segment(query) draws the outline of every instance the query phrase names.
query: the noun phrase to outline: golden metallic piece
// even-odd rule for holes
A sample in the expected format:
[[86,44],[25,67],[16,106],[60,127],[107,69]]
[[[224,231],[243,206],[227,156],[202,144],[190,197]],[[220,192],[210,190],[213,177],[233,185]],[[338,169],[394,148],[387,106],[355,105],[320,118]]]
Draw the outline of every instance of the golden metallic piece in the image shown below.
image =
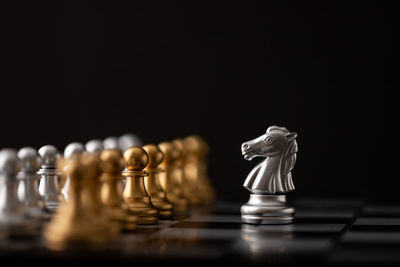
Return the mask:
[[102,248],[106,242],[116,237],[116,229],[108,220],[104,213],[100,203],[97,190],[99,185],[98,178],[101,171],[99,159],[95,156],[86,154],[72,156],[71,158],[61,160],[59,166],[59,170],[65,175],[70,176],[71,187],[70,202],[62,202],[51,221],[44,229],[44,236],[47,246],[52,249],[59,250],[72,248],[77,245],[82,246],[88,246],[92,248]]
[[180,157],[177,161],[177,165],[181,170],[181,178],[183,187],[183,193],[184,197],[188,200],[191,206],[200,206],[203,202],[202,193],[199,188],[195,179],[189,179],[193,177],[187,177],[185,171],[187,162],[187,158],[188,152],[183,139],[175,139],[172,143],[179,151]]
[[160,166],[164,171],[159,174],[160,183],[163,189],[166,193],[168,198],[174,205],[174,215],[185,214],[188,209],[188,201],[185,197],[183,193],[182,174],[182,170],[179,165],[178,161],[181,156],[180,151],[170,142],[163,142],[158,145],[160,149],[164,154],[164,159],[160,165]]
[[129,208],[138,218],[138,224],[156,224],[158,221],[159,211],[152,203],[150,198],[146,191],[144,181],[144,177],[149,175],[143,170],[146,166],[149,160],[149,158],[146,152],[142,147],[134,146],[126,150],[123,155],[125,161],[126,167],[122,174],[126,179],[126,184],[123,193],[123,197]]
[[157,145],[151,144],[147,144],[143,148],[147,153],[149,157],[149,162],[144,170],[150,174],[145,179],[145,187],[147,192],[150,197],[153,204],[155,206],[159,209],[159,215],[160,219],[167,219],[172,217],[174,205],[169,201],[166,194],[160,185],[159,174],[162,170],[158,167],[164,158],[164,154]]
[[122,195],[122,177],[121,173],[125,167],[125,163],[121,151],[116,149],[108,149],[101,152],[100,158],[103,163],[103,173],[101,177],[102,184],[101,189],[101,199],[107,210],[108,214],[112,220],[119,223],[123,230],[135,230],[139,219],[128,207],[124,201]]
[[207,154],[209,150],[209,146],[208,145],[203,138],[197,135],[192,135],[184,138],[184,144],[186,153],[186,157],[184,170],[184,174],[188,181],[197,185],[197,187],[200,192],[202,200],[202,204],[210,204],[215,198],[215,193],[214,189],[211,184],[207,174]]

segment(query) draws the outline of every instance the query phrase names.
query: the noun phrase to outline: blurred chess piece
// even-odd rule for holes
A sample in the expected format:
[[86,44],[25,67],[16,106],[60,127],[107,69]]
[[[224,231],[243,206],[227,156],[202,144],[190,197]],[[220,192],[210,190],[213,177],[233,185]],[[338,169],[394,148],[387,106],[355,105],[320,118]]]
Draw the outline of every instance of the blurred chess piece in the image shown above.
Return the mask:
[[183,192],[182,175],[182,171],[177,162],[180,157],[180,152],[172,143],[168,142],[163,142],[158,145],[160,149],[164,154],[164,158],[159,167],[165,171],[159,173],[160,178],[160,183],[163,189],[166,193],[168,198],[174,205],[174,215],[178,215],[185,214],[188,209],[188,200],[184,196]]
[[147,153],[143,148],[135,146],[127,149],[123,155],[125,162],[126,168],[123,172],[123,176],[126,177],[127,181],[125,188],[123,192],[123,197],[129,208],[138,218],[138,224],[156,224],[158,221],[159,211],[152,203],[149,196],[146,191],[144,181],[144,177],[149,175],[143,170],[146,166],[149,160]]
[[125,164],[122,153],[118,150],[114,149],[108,149],[101,152],[100,158],[103,163],[104,171],[101,177],[102,184],[101,191],[101,198],[111,219],[117,222],[121,225],[123,230],[135,230],[138,220],[138,219],[123,200],[122,195],[122,177],[121,172],[124,170]]
[[143,142],[142,141],[137,135],[129,133],[128,133],[119,137],[118,142],[120,147],[122,151],[124,151],[129,148],[133,146],[143,146]]
[[112,136],[108,137],[103,140],[103,149],[116,149],[121,150],[120,146],[119,145],[119,141],[118,137]]
[[17,152],[13,149],[2,149],[0,152],[0,232],[4,232],[7,237],[24,236],[34,235],[35,221],[33,221],[29,215],[28,207],[19,201],[17,193],[18,183],[16,176],[21,167],[21,162],[17,156]]
[[95,154],[100,155],[103,149],[103,145],[101,140],[97,139],[92,139],[85,144],[85,148],[87,152]]
[[168,219],[172,217],[174,205],[169,201],[166,194],[160,185],[159,174],[162,170],[159,168],[159,164],[163,161],[164,157],[163,153],[157,145],[152,144],[148,144],[142,148],[147,152],[149,159],[148,163],[145,170],[149,175],[145,179],[145,185],[146,191],[150,197],[153,205],[159,209],[159,219]]
[[[82,154],[85,150],[84,145],[78,142],[73,142],[66,146],[65,150],[64,151],[64,158],[67,159],[75,155],[77,155]],[[61,176],[64,178],[65,182],[61,182],[61,184],[63,184],[62,190],[61,191],[66,201],[69,201],[70,183],[70,178],[67,176]]]
[[41,198],[39,194],[38,187],[38,183],[39,177],[37,173],[38,170],[42,164],[41,158],[35,149],[31,147],[24,147],[18,151],[17,155],[21,162],[22,167],[20,171],[17,176],[20,182],[19,183],[17,193],[19,200],[25,204],[28,208],[29,215],[34,218],[45,220],[50,219],[50,211],[46,207],[45,203]]
[[186,168],[188,152],[185,146],[184,139],[175,139],[172,143],[179,151],[180,158],[177,161],[177,165],[181,170],[181,179],[182,183],[183,193],[185,197],[189,202],[190,206],[197,206],[201,205],[203,201],[202,194],[195,180],[186,176],[187,173]]
[[185,172],[185,176],[190,183],[196,185],[201,194],[202,204],[208,204],[212,203],[215,197],[215,192],[212,186],[208,177],[207,170],[207,154],[209,150],[209,146],[202,137],[196,135],[192,135],[185,138],[184,141],[185,148],[187,152],[186,157]]
[[254,139],[242,144],[242,154],[245,159],[249,161],[256,157],[264,157],[265,159],[254,168],[248,175],[243,186],[251,192],[249,201],[241,207],[242,219],[243,223],[256,224],[285,224],[292,223],[295,211],[293,207],[289,206],[286,200],[286,193],[294,190],[294,186],[291,173],[296,161],[296,155],[298,148],[296,140],[297,133],[288,131],[285,127],[272,126],[267,129],[266,133]]
[[57,168],[57,163],[60,157],[58,150],[52,145],[47,145],[40,148],[38,152],[42,159],[42,164],[37,174],[40,175],[40,179],[38,191],[46,206],[48,210],[53,211],[57,209],[62,201],[64,201],[64,198],[60,190],[59,184],[59,180]]
[[50,248],[56,250],[61,250],[84,246],[92,248],[102,248],[112,237],[113,230],[109,229],[104,217],[97,209],[96,204],[91,204],[90,201],[94,201],[91,190],[93,190],[92,186],[97,187],[95,182],[100,172],[100,165],[98,157],[93,155],[76,153],[64,158],[60,161],[59,168],[62,173],[70,179],[70,195],[69,202],[63,202],[60,207],[56,212],[53,218],[44,231],[45,245]]

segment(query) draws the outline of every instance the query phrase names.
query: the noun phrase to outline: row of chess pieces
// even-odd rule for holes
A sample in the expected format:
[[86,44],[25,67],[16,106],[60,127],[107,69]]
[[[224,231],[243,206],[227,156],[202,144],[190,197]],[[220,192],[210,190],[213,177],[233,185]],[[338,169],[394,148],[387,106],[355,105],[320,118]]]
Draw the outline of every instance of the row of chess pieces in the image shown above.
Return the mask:
[[186,216],[191,208],[212,204],[215,194],[207,175],[206,159],[208,146],[204,139],[197,135],[158,144],[143,145],[137,135],[127,134],[120,137],[111,137],[104,140],[91,140],[85,144],[75,142],[67,145],[62,156],[53,145],[42,146],[38,151],[28,146],[19,150],[5,149],[0,150],[0,237],[31,236],[40,232],[49,248],[62,249],[79,244],[100,245],[117,238],[123,231],[133,231],[142,225],[157,224],[159,220],[169,220]]

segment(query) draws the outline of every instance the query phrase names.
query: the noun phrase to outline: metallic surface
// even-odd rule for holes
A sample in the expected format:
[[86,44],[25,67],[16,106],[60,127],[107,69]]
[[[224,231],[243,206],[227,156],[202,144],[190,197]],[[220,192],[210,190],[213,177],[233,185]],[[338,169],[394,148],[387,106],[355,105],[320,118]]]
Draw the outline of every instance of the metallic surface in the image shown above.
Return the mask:
[[38,152],[42,159],[43,163],[38,172],[40,179],[38,191],[46,206],[48,210],[53,211],[57,209],[62,201],[64,201],[64,198],[60,190],[59,183],[59,177],[57,169],[57,163],[60,157],[58,150],[52,145],[47,145],[40,148]]
[[103,149],[117,149],[121,150],[120,146],[119,145],[119,141],[118,137],[112,136],[108,137],[103,140]]
[[[78,155],[84,152],[85,150],[84,145],[78,142],[73,142],[66,146],[65,150],[64,151],[64,158],[67,159],[75,155]],[[63,179],[65,177],[64,181],[61,181],[62,186],[62,190],[61,191],[63,195],[65,200],[67,201],[69,200],[70,184],[70,180],[69,176],[62,176]]]
[[148,144],[142,148],[148,153],[149,161],[145,169],[145,170],[149,175],[145,179],[145,185],[146,191],[150,197],[153,205],[159,209],[159,219],[167,219],[172,217],[174,205],[169,201],[166,194],[162,188],[160,183],[159,174],[162,170],[158,167],[164,158],[164,154],[157,145],[152,144]]
[[56,250],[62,250],[78,246],[83,247],[87,246],[93,248],[103,247],[105,243],[115,237],[118,233],[114,225],[110,224],[101,206],[98,190],[99,176],[101,171],[100,162],[97,156],[89,154],[80,154],[78,153],[62,160],[59,165],[60,171],[66,176],[70,177],[70,202],[64,202],[56,212],[53,218],[44,231],[45,244],[48,248]]
[[123,155],[125,161],[126,167],[122,174],[126,179],[126,185],[123,192],[123,197],[129,208],[138,218],[138,224],[156,224],[158,221],[159,211],[152,203],[150,198],[146,191],[144,181],[144,177],[149,175],[147,172],[143,171],[149,161],[149,157],[144,149],[140,147],[134,146],[126,150]]
[[97,139],[92,139],[85,144],[85,148],[87,152],[91,153],[100,154],[103,149],[103,145],[101,140]]
[[178,164],[178,161],[180,157],[180,152],[172,143],[168,142],[164,142],[157,145],[164,154],[164,158],[161,164],[158,166],[165,171],[159,173],[160,183],[163,189],[166,193],[168,198],[174,205],[174,215],[182,214],[182,215],[186,213],[188,209],[188,201],[185,197],[183,193],[182,175],[182,171]]
[[241,210],[243,222],[253,224],[284,224],[293,222],[294,209],[287,204],[285,193],[294,190],[291,172],[296,162],[297,144],[296,140],[297,134],[289,131],[285,127],[272,126],[267,129],[266,133],[257,138],[242,144],[242,154],[246,160],[251,160],[256,157],[265,157],[266,159],[260,163],[250,172],[245,181],[243,186],[251,192],[250,198],[248,202],[242,206]]
[[17,155],[21,162],[23,166],[17,176],[19,180],[19,183],[17,193],[19,200],[25,204],[28,208],[29,215],[35,218],[46,220],[50,219],[50,211],[46,207],[44,202],[40,196],[38,190],[38,183],[39,177],[37,173],[38,170],[42,164],[41,158],[35,149],[31,147],[24,147],[19,150]]
[[189,182],[195,186],[199,192],[201,199],[201,204],[211,204],[215,197],[215,193],[214,189],[211,184],[210,180],[207,174],[207,156],[209,149],[208,145],[203,138],[197,135],[192,135],[184,138],[184,144],[187,152],[186,155],[186,162],[184,170],[185,172],[185,176]]
[[241,206],[242,222],[252,224],[286,224],[293,223],[294,215],[295,211],[294,208],[288,205],[286,199],[286,195],[270,195],[250,194],[250,198],[248,202]]
[[123,171],[125,164],[122,153],[118,150],[114,149],[103,150],[100,156],[100,158],[103,163],[103,167],[104,171],[101,177],[102,184],[101,189],[101,198],[107,210],[107,212],[111,219],[119,223],[123,230],[135,230],[138,220],[138,219],[123,200],[122,195],[122,177],[121,172]]
[[118,141],[119,147],[120,147],[122,151],[124,151],[130,147],[135,146],[143,146],[143,143],[141,139],[136,135],[131,133],[127,133],[119,137]]
[[0,151],[0,232],[4,232],[7,236],[19,236],[32,235],[34,232],[34,221],[31,220],[29,216],[28,209],[23,203],[19,201],[17,193],[18,183],[16,176],[21,167],[21,162],[17,156],[17,152],[13,149],[4,149]]

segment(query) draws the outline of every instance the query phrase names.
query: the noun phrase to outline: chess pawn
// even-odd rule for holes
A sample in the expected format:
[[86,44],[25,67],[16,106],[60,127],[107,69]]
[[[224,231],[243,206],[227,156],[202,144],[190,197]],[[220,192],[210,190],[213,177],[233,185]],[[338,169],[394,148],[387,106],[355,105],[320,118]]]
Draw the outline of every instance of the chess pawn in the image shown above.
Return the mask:
[[32,235],[34,232],[34,221],[30,218],[27,206],[19,201],[17,191],[18,185],[17,174],[21,167],[21,163],[17,156],[17,152],[13,149],[4,149],[0,151],[0,232],[4,232],[7,236],[21,236]]
[[195,206],[201,205],[203,201],[201,191],[200,191],[198,186],[194,180],[191,180],[186,177],[187,172],[185,172],[187,160],[188,152],[183,139],[175,139],[174,141],[173,139],[173,144],[179,151],[180,156],[177,161],[177,165],[181,169],[181,173],[182,185],[184,197],[188,200],[190,205]]
[[109,235],[103,224],[98,222],[98,217],[94,216],[94,213],[88,209],[88,205],[85,205],[83,199],[86,193],[84,189],[88,184],[87,180],[92,178],[87,176],[96,175],[96,167],[87,160],[82,161],[82,155],[76,154],[67,158],[63,158],[60,162],[59,167],[61,173],[70,178],[70,198],[69,202],[62,202],[59,208],[56,212],[53,218],[44,231],[45,245],[50,248],[56,250],[62,250],[68,248],[72,248],[76,245],[101,246],[109,239]]
[[166,193],[169,199],[174,205],[174,214],[186,214],[188,207],[188,200],[184,197],[182,185],[182,171],[177,162],[180,157],[180,152],[172,143],[168,142],[164,142],[157,145],[164,154],[164,158],[160,166],[164,171],[159,173],[160,179],[160,183],[163,189]]
[[184,139],[184,144],[187,152],[185,168],[184,167],[185,177],[189,180],[191,184],[196,184],[201,194],[202,204],[209,204],[213,201],[215,197],[215,193],[213,188],[210,183],[207,173],[207,162],[206,158],[209,150],[208,144],[199,136],[195,135],[191,135]]
[[87,152],[92,153],[98,155],[102,152],[103,148],[103,145],[101,140],[97,139],[94,139],[89,141],[85,144],[85,148]]
[[41,165],[42,161],[39,155],[35,149],[30,147],[26,147],[19,150],[17,155],[21,162],[22,167],[18,175],[19,183],[17,193],[20,201],[24,203],[28,208],[29,215],[34,218],[46,220],[50,219],[50,214],[44,202],[41,198],[38,189],[38,183],[39,177],[37,172]]
[[146,191],[144,181],[144,177],[149,174],[143,170],[146,166],[149,160],[149,158],[145,150],[140,147],[135,146],[127,149],[123,155],[126,167],[122,174],[127,180],[125,188],[123,192],[123,197],[129,208],[138,218],[138,224],[156,224],[158,221],[159,211],[152,203],[150,198]]
[[112,222],[111,223],[109,215],[107,212],[101,200],[100,193],[100,177],[103,171],[102,163],[99,157],[96,155],[88,153],[82,153],[80,160],[81,164],[83,165],[85,169],[83,177],[84,181],[84,186],[82,190],[82,204],[89,214],[94,218],[96,218],[96,223],[105,233],[109,234],[110,238],[114,238],[117,237],[120,231],[120,227],[118,223]]
[[59,183],[59,175],[57,169],[57,163],[60,157],[59,153],[55,147],[51,145],[47,145],[40,148],[38,152],[42,159],[42,165],[37,173],[40,175],[40,179],[38,191],[48,210],[52,212],[58,208],[61,202],[65,200],[60,190]]
[[119,141],[118,137],[112,136],[111,137],[107,137],[107,138],[103,140],[103,148],[106,149],[116,149],[121,150],[120,146],[119,145]]
[[123,171],[125,164],[122,154],[119,150],[113,149],[108,149],[101,152],[100,158],[103,163],[104,169],[101,179],[102,183],[101,190],[101,198],[106,208],[111,219],[117,222],[121,225],[123,230],[135,230],[138,220],[137,215],[136,217],[132,211],[131,212],[122,197],[122,177],[121,172]]
[[129,133],[121,136],[120,136],[118,140],[119,146],[120,147],[122,151],[124,151],[129,148],[133,146],[143,146],[143,143],[140,138],[136,135]]
[[164,155],[158,146],[152,144],[148,144],[142,148],[147,152],[149,159],[148,163],[145,170],[149,175],[145,179],[145,185],[146,191],[150,197],[153,205],[159,209],[159,219],[167,219],[172,217],[173,211],[174,206],[168,199],[166,194],[160,185],[159,174],[162,171],[159,167],[160,163],[163,161]]
[[[82,153],[85,151],[84,147],[81,143],[77,142],[72,142],[74,143],[71,143],[65,148],[64,153],[64,158],[67,159],[75,155],[77,155]],[[62,176],[65,177],[65,182],[63,186],[61,191],[66,201],[70,200],[69,199],[70,185],[70,178],[67,176]]]

